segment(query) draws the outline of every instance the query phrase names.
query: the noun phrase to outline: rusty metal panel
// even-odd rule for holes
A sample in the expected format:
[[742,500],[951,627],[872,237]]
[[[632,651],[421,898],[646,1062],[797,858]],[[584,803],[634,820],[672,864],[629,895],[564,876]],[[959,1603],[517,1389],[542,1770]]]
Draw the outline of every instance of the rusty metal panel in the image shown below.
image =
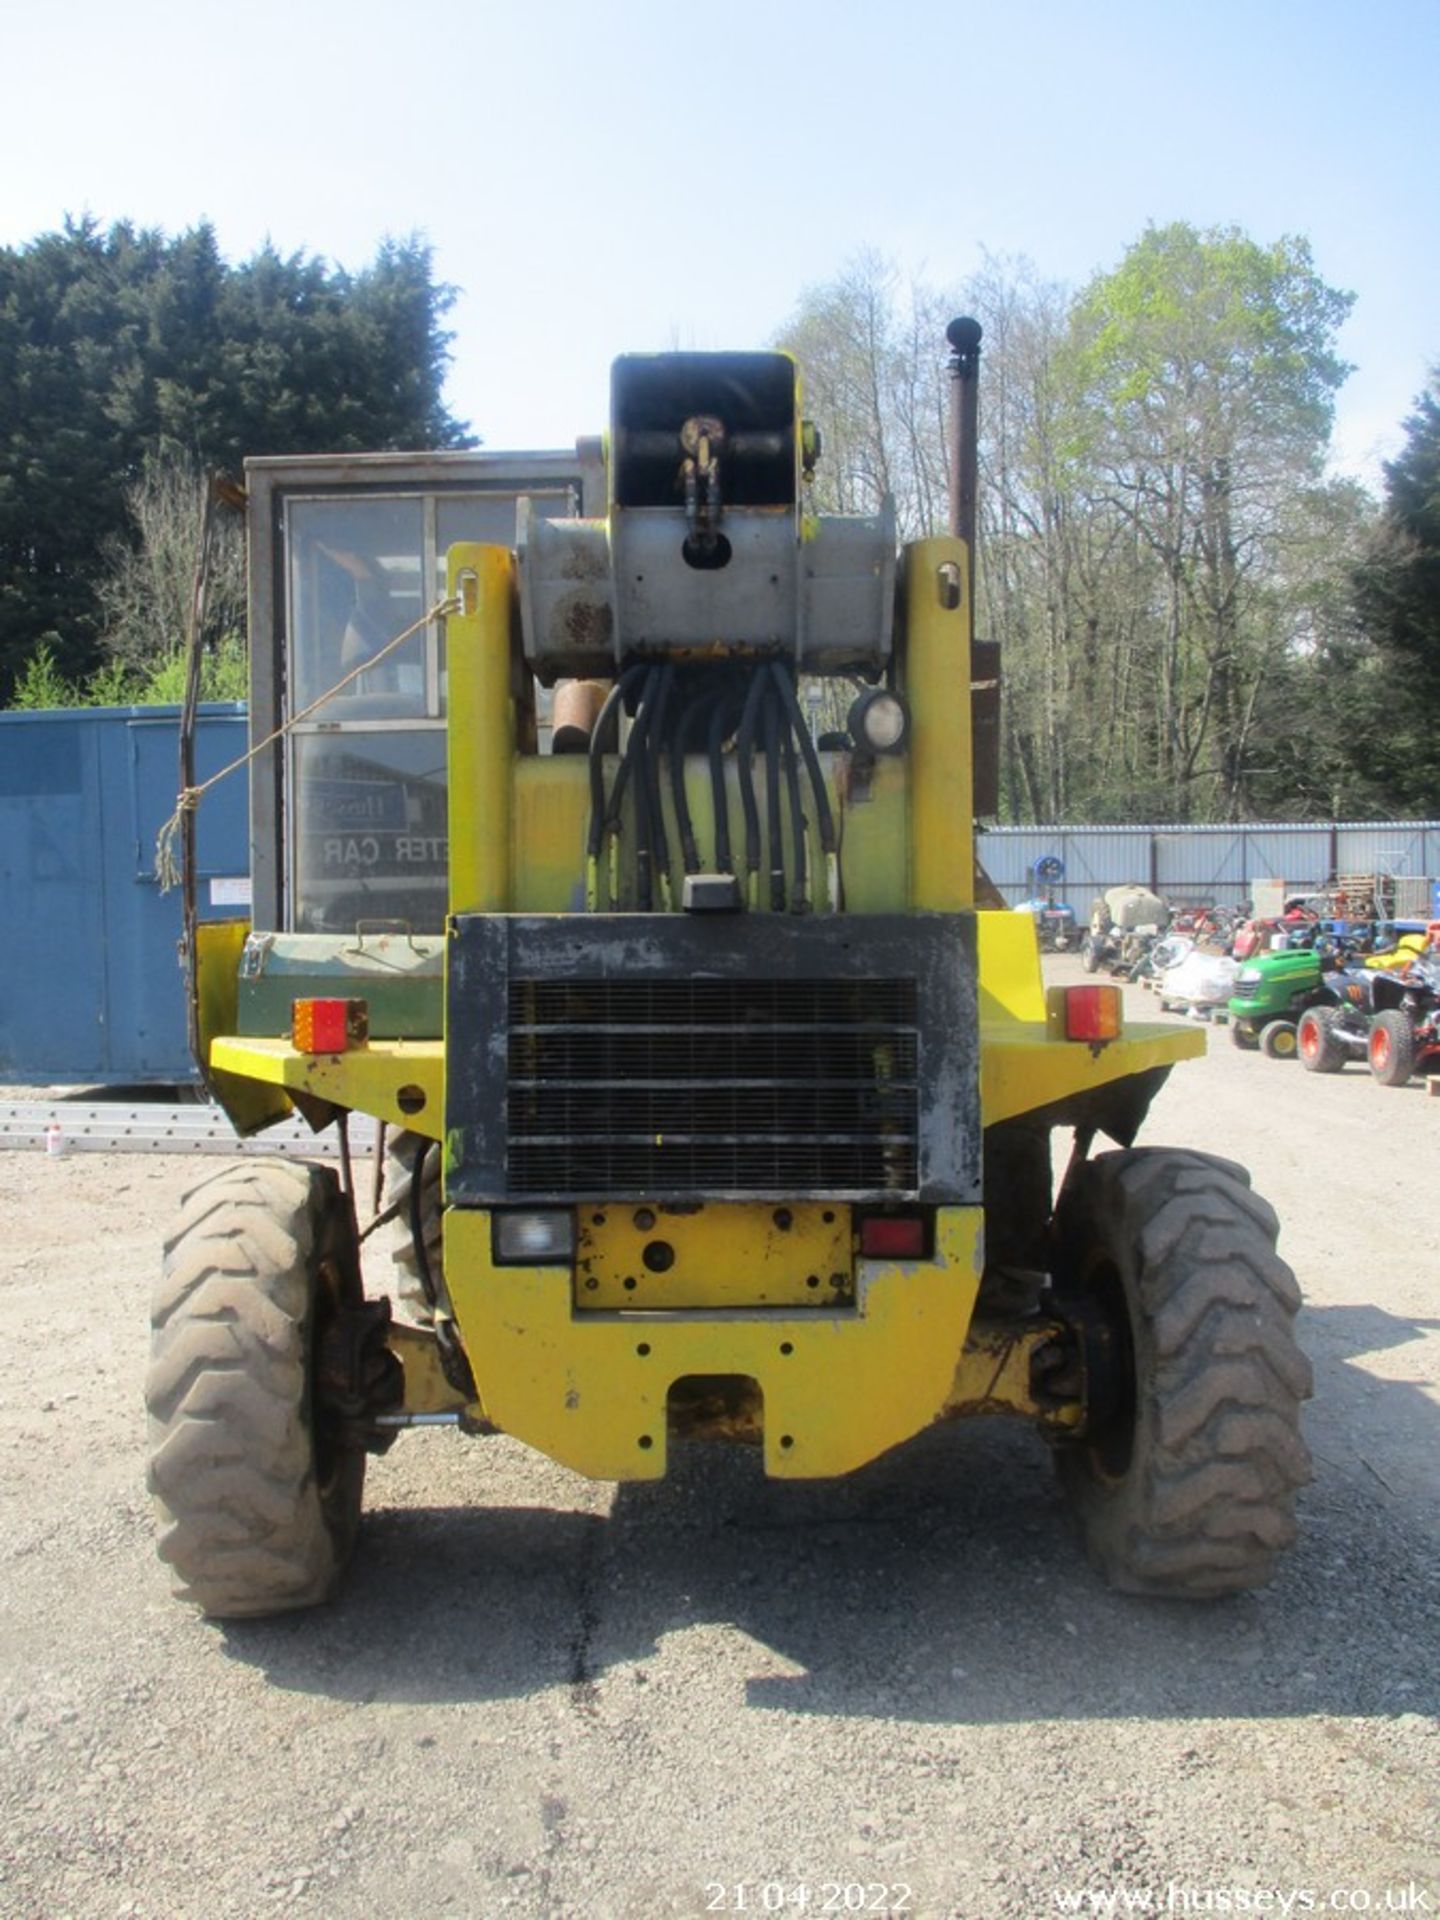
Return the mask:
[[971,646],[971,699],[973,810],[978,819],[993,819],[999,808],[1000,790],[1001,650],[998,642],[973,640]]

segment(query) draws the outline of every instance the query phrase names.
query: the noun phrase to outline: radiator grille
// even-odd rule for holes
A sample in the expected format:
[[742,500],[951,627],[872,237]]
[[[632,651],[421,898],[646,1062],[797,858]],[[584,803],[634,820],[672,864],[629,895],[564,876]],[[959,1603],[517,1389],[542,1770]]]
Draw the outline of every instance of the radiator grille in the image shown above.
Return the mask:
[[913,1192],[918,1183],[918,1062],[916,982],[908,978],[738,979],[540,979],[510,977],[508,999],[507,1186],[512,1194]]

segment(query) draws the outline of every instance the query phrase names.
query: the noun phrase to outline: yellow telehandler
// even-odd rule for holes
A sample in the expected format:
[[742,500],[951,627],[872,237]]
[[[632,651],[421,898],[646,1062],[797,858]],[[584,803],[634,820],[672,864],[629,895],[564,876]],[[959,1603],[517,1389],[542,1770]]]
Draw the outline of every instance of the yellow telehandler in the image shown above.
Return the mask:
[[[1118,986],[1044,987],[1033,919],[1006,911],[978,873],[974,825],[995,754],[995,660],[972,638],[977,324],[951,325],[954,500],[950,535],[896,546],[893,512],[829,517],[810,504],[820,438],[803,416],[796,364],[782,353],[626,355],[614,364],[608,437],[565,455],[396,455],[250,462],[252,906],[248,920],[194,927],[189,956],[196,1044],[208,1085],[246,1136],[294,1111],[340,1132],[341,1168],[248,1160],[196,1187],[174,1227],[155,1304],[148,1401],[161,1550],[186,1598],[221,1619],[309,1606],[332,1593],[359,1529],[365,1461],[413,1426],[508,1434],[596,1479],[660,1477],[675,1437],[754,1442],[773,1477],[846,1475],[941,1419],[1008,1412],[1041,1429],[1094,1563],[1124,1591],[1202,1597],[1264,1583],[1294,1532],[1293,1501],[1309,1470],[1298,1422],[1311,1372],[1292,1335],[1299,1292],[1276,1250],[1276,1219],[1236,1164],[1133,1141],[1170,1067],[1204,1045],[1193,1029],[1126,1024]],[[350,1115],[370,1116],[389,1143],[392,1178],[376,1202],[348,1152]],[[400,1312],[362,1277],[386,1220],[402,1237]]]

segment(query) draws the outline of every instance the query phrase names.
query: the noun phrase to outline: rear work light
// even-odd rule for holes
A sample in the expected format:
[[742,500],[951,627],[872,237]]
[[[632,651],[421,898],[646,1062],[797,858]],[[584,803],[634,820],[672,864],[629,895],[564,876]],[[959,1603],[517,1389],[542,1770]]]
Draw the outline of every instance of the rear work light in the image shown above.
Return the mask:
[[892,754],[900,752],[905,744],[908,731],[908,713],[903,701],[891,691],[882,688],[864,691],[851,706],[847,720],[847,728],[860,751],[876,754]]
[[923,1217],[911,1215],[900,1216],[872,1215],[860,1219],[858,1231],[860,1254],[868,1258],[917,1259],[925,1257],[926,1223]]
[[1090,985],[1065,988],[1050,988],[1047,993],[1047,1026],[1051,1037],[1097,1045],[1119,1039],[1123,1029],[1123,997],[1121,988],[1113,985]]
[[368,1038],[368,1005],[364,999],[321,998],[300,998],[292,1001],[292,1041],[296,1051],[307,1054],[336,1054],[365,1044]]
[[571,1210],[498,1210],[493,1217],[493,1257],[497,1264],[522,1265],[564,1264],[573,1258],[575,1247],[574,1219]]

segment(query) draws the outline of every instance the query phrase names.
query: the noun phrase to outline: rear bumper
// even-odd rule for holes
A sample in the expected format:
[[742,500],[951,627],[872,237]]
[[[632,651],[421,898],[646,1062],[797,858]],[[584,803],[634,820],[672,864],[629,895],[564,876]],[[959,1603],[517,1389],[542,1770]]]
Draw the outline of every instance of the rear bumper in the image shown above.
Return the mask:
[[570,1266],[520,1267],[494,1263],[489,1209],[452,1207],[445,1212],[445,1278],[486,1421],[596,1480],[650,1480],[665,1475],[671,1393],[677,1381],[742,1379],[755,1383],[762,1406],[765,1471],[773,1477],[803,1479],[839,1475],[857,1468],[931,1424],[946,1409],[973,1314],[984,1257],[981,1209],[943,1206],[936,1213],[933,1257],[926,1260],[860,1262],[853,1308],[590,1311],[577,1308]]

